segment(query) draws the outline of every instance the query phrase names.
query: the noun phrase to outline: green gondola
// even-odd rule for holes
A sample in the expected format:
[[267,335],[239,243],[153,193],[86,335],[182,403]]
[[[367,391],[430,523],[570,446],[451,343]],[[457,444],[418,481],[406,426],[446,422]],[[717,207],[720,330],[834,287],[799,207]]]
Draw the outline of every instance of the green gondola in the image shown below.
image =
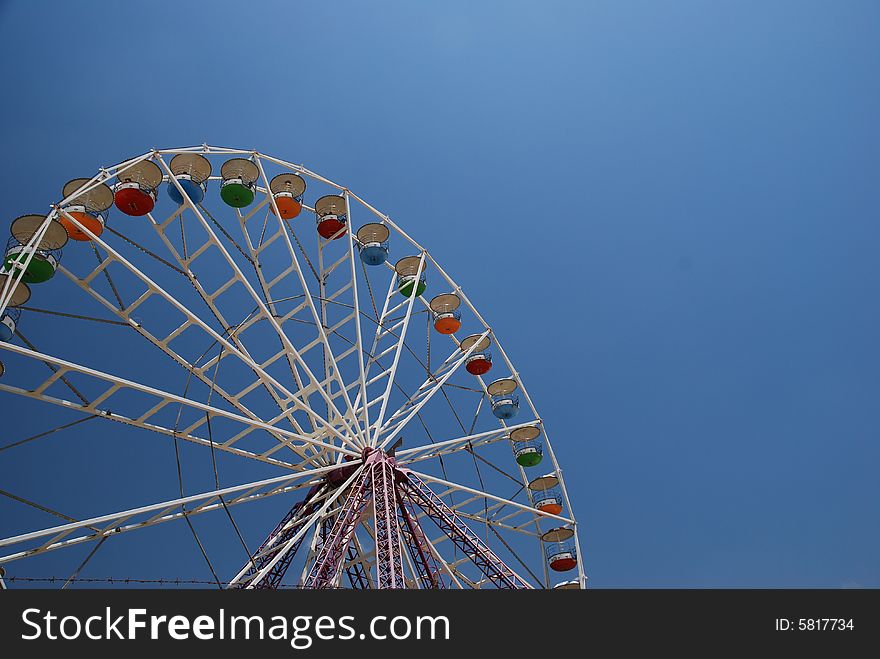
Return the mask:
[[255,196],[254,191],[251,187],[240,182],[229,182],[222,185],[220,192],[221,197],[226,204],[235,208],[242,208],[250,205],[253,201]]
[[516,462],[521,466],[527,468],[534,467],[541,463],[543,458],[542,453],[535,449],[530,447],[531,448],[524,449],[517,453],[516,458]]
[[423,279],[419,279],[417,284],[415,278],[401,278],[398,284],[398,291],[406,297],[412,296],[414,290],[416,296],[421,296],[426,289],[426,281]]
[[[29,262],[22,277],[23,283],[34,284],[46,282],[54,276],[57,266],[57,260],[50,254],[37,251]],[[27,257],[27,251],[22,247],[18,247],[8,250],[4,262],[4,271],[8,274],[14,274],[16,270],[13,263],[24,263]]]

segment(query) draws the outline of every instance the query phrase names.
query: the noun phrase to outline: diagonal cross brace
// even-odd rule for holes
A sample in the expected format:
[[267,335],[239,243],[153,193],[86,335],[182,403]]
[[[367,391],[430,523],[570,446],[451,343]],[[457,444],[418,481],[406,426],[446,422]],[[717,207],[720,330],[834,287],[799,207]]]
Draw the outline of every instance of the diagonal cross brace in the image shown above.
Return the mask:
[[389,589],[398,589],[405,588],[404,576],[402,562],[401,531],[398,520],[394,462],[392,457],[383,456],[382,460],[377,461],[372,467],[372,483],[374,507],[374,528],[376,552],[376,581],[378,588]]
[[511,569],[462,522],[456,513],[419,478],[410,472],[402,479],[400,484],[403,494],[423,511],[438,527],[480,570],[497,588],[508,589],[529,589],[533,587]]
[[[352,485],[347,499],[327,539],[323,544],[308,575],[303,584],[303,588],[321,589],[334,587],[340,570],[342,560],[353,537],[362,512],[372,494],[372,464],[367,464],[360,476]],[[366,460],[374,463],[383,456],[377,451]]]
[[448,588],[442,576],[442,571],[437,562],[418,520],[412,502],[402,496],[398,493],[398,502],[399,506],[402,536],[416,570],[422,589],[443,589]]
[[[302,501],[296,503],[264,541],[255,553],[250,566],[238,582],[233,585],[237,588],[245,588],[253,579],[276,555],[287,543],[306,523],[315,506],[310,502],[320,489],[318,485],[310,490]],[[305,536],[303,535],[290,548],[278,562],[273,566],[268,574],[256,585],[254,589],[277,589],[280,585],[287,570],[294,558]]]
[[351,543],[348,549],[347,565],[345,569],[349,582],[353,589],[372,589],[372,585],[368,574],[363,564],[363,560],[355,544]]

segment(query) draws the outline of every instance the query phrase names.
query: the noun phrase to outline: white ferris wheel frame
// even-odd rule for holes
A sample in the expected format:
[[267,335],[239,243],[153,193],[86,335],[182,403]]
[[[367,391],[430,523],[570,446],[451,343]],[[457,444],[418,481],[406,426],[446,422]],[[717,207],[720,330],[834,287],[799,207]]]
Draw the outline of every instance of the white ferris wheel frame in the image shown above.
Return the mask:
[[[57,270],[92,298],[222,397],[235,412],[11,343],[0,342],[0,349],[49,365],[53,373],[35,388],[25,389],[0,381],[0,391],[76,410],[271,465],[290,472],[284,475],[170,500],[0,539],[0,565],[30,556],[193,515],[314,486],[345,459],[357,466],[366,447],[385,449],[474,352],[481,340],[489,336],[534,419],[513,425],[499,419],[499,428],[420,446],[408,446],[395,452],[398,464],[411,469],[416,463],[507,439],[513,429],[538,425],[543,433],[544,455],[549,456],[568,515],[554,515],[535,508],[526,470],[517,464],[528,505],[416,471],[421,479],[441,488],[441,497],[454,492],[468,497],[452,506],[465,519],[540,538],[542,521],[573,528],[579,584],[586,583],[577,529],[563,475],[543,423],[524,384],[494,333],[464,292],[429,253],[389,217],[344,186],[293,163],[255,151],[202,145],[184,148],[156,149],[99,171],[79,190],[58,202],[25,247],[27,256],[0,289],[0,316],[5,311],[53,217],[61,216],[84,232],[106,256],[87,277],[79,277],[60,265]],[[357,245],[352,217],[353,202],[408,243],[419,257],[418,276],[431,266],[483,329],[467,351],[459,348],[459,340],[452,335],[452,351],[400,408],[389,415],[388,404],[413,310],[417,303],[430,312],[429,302],[420,295],[396,296],[394,265],[384,264],[391,272],[388,292],[368,353],[362,323],[358,291]],[[185,203],[161,222],[148,213],[146,217],[217,318],[230,327],[214,303],[229,287],[240,283],[254,301],[255,312],[223,336],[116,249],[65,210],[68,202],[148,159],[163,169],[163,180],[177,187]],[[255,260],[270,243],[281,239],[292,264],[268,282],[258,267],[259,290],[255,288],[165,161],[165,157],[192,154],[247,157],[257,164],[260,176],[252,209],[235,209],[250,253]],[[328,240],[319,238],[320,310],[316,304],[270,187],[263,161],[336,189],[345,201],[347,216],[347,252],[328,266],[324,260]],[[278,335],[281,350],[268,361],[287,360],[298,389],[292,391],[267,372],[267,362],[256,363],[238,337],[249,325],[266,319]],[[122,310],[89,284],[112,263],[122,267],[143,284],[145,292]],[[184,315],[185,323],[165,338],[152,335],[138,321],[134,310],[155,295]],[[163,232],[185,209],[191,212],[207,236],[207,241],[183,259]],[[188,266],[211,247],[218,249],[234,275],[213,293],[203,289]],[[170,343],[189,327],[197,327],[213,339],[221,352],[202,364],[192,363],[175,352]],[[83,405],[49,395],[46,390],[70,373],[107,385],[103,394]],[[231,355],[251,368],[257,379],[236,394],[218,389],[210,380],[210,371]],[[133,418],[101,407],[103,402],[124,389],[148,396],[155,402],[147,412]],[[309,346],[295,347],[282,329],[285,321],[307,307],[319,334]],[[270,289],[289,277],[297,277],[304,300],[285,315],[279,315]],[[281,412],[273,419],[260,419],[239,400],[258,386],[271,393]],[[201,412],[202,419],[183,429],[166,427],[150,420],[170,404]],[[254,246],[245,225],[249,219],[270,204],[278,225],[268,239]],[[240,432],[221,444],[193,434],[214,416],[241,425]],[[332,327],[327,327],[326,305],[352,289],[352,312]],[[337,356],[331,348],[329,334],[354,320],[355,344]],[[268,451],[256,452],[236,445],[255,430],[264,430],[279,443]],[[320,345],[325,352],[325,373],[315,375],[302,354]],[[442,536],[429,546],[454,583],[462,587],[463,575],[436,550]],[[326,288],[327,275],[347,266],[351,280],[335,292]],[[357,381],[344,382],[338,363],[353,354],[357,357]],[[320,514],[329,512],[342,490],[319,494]],[[480,498],[487,504],[483,515],[463,513],[462,508]],[[387,379],[383,395],[367,401],[368,386]],[[314,410],[309,401],[317,395],[328,409],[328,419]],[[302,459],[295,463],[275,456],[286,447]],[[392,366],[374,375],[371,367],[391,356]],[[483,375],[474,377],[486,400],[490,398]],[[545,588],[551,586],[548,568],[541,549]],[[292,416],[296,411],[307,415],[310,427],[305,427]],[[36,541],[37,545],[24,549],[16,547]],[[386,348],[382,339],[394,338]],[[283,419],[292,429],[279,425]]]

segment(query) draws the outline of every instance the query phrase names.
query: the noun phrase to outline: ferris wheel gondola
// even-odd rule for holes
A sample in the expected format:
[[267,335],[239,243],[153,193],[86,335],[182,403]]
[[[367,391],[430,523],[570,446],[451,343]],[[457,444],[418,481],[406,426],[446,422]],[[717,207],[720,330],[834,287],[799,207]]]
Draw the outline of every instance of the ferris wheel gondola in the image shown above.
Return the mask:
[[90,234],[100,237],[105,227],[107,211],[114,205],[114,194],[112,190],[106,183],[99,181],[94,182],[86,178],[79,178],[68,181],[62,188],[62,197],[70,200],[57,213],[57,219],[66,230],[71,240],[85,242],[92,240]]
[[184,153],[175,155],[170,161],[169,168],[176,180],[176,185],[170,181],[167,186],[168,196],[179,205],[184,204],[184,193],[193,203],[198,204],[202,202],[207,192],[207,182],[211,175],[212,169],[210,161],[202,155],[195,153]]
[[162,171],[157,164],[148,160],[143,160],[121,170],[117,177],[118,182],[114,191],[115,204],[119,210],[128,215],[136,217],[143,216],[153,210],[157,199],[158,189],[163,179]]

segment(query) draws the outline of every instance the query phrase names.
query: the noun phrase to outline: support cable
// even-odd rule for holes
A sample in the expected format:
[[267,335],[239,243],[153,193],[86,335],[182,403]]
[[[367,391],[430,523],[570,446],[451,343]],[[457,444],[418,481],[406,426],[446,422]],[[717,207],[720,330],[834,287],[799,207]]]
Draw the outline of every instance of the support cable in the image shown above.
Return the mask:
[[130,323],[123,321],[110,319],[106,319],[83,315],[57,311],[24,306],[19,307],[22,311],[26,311],[76,319],[121,326],[126,327],[131,327]]
[[233,238],[229,233],[213,216],[202,204],[197,204],[199,208],[210,220],[218,229],[232,244],[247,261],[256,268],[255,262]]
[[[235,532],[252,566],[256,567],[253,557],[231,513],[223,496],[217,495]],[[215,485],[217,490],[221,489],[218,469],[216,460],[215,445],[213,439],[210,414],[206,411],[205,413],[208,436],[210,444],[212,464],[215,480]],[[210,404],[211,398],[214,391],[216,378],[220,363],[220,358],[218,356],[213,375],[208,397],[206,403]]]
[[26,438],[0,447],[0,452],[29,442],[49,435],[54,433],[93,419],[98,418],[98,415],[90,415],[76,420]]
[[[4,490],[0,490],[0,495],[4,496],[57,517],[64,520],[74,523],[80,521],[75,518],[42,505],[11,493]],[[97,532],[101,532],[100,528],[93,526],[89,526],[85,527]]]
[[321,279],[297,236],[290,225],[289,220],[284,220],[283,223],[289,233],[294,239],[302,255],[318,283],[321,284]]
[[62,586],[61,589],[67,589],[69,585],[75,581],[80,573],[102,545],[106,541],[109,536],[103,536],[100,540],[92,549],[76,570],[74,572]]
[[[108,283],[120,309],[120,310],[124,310],[125,306],[116,287],[109,274],[107,267],[101,269],[104,276]],[[101,256],[95,244],[94,243],[90,243],[99,265],[103,263],[104,260]]]
[[[60,375],[59,378],[79,399],[85,407],[89,406],[90,402],[70,381],[65,375]],[[28,348],[35,352],[40,352],[33,343],[32,343],[16,328],[15,333]],[[50,362],[44,361],[43,362],[53,373],[57,373],[60,369]]]
[[[132,246],[176,272],[184,276],[188,276],[186,272],[158,255],[117,231],[110,226],[106,226],[107,230]],[[120,308],[124,309],[124,305],[122,305],[121,300],[117,300],[120,302]],[[98,254],[97,249],[93,244],[96,254]]]

